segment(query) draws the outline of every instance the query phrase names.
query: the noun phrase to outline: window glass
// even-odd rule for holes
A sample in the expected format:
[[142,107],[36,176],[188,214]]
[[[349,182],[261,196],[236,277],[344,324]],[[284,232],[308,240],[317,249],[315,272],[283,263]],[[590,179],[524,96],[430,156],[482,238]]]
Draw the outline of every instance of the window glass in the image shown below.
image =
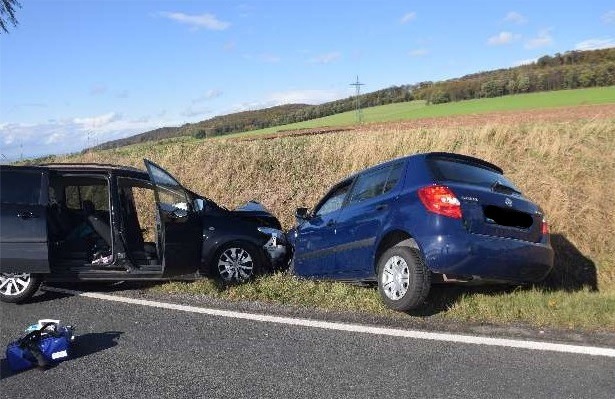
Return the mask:
[[90,201],[93,203],[96,210],[102,210],[109,211],[109,197],[108,188],[105,181],[101,180],[99,184],[86,185],[72,186],[65,186],[65,192],[66,206],[70,209],[78,210],[82,209],[82,205],[83,201]]
[[445,159],[433,159],[430,163],[433,172],[439,180],[466,183],[478,185],[486,187],[492,187],[496,182],[515,191],[519,192],[519,189],[508,179],[498,172],[465,162]]
[[337,210],[341,208],[343,204],[350,187],[351,181],[345,183],[341,186],[337,188],[332,192],[328,196],[317,210],[315,213],[315,216],[321,216],[332,212]]
[[359,176],[351,194],[349,203],[356,203],[376,197],[390,191],[396,184],[401,176],[402,165],[401,163],[372,171]]
[[41,189],[41,181],[42,173],[34,171],[24,171],[2,170],[0,176],[0,198],[3,203],[28,204],[38,204],[40,199]]
[[397,163],[399,164],[393,165],[388,176],[387,181],[384,187],[383,194],[387,193],[393,189],[396,186],[400,179],[402,174],[404,163]]

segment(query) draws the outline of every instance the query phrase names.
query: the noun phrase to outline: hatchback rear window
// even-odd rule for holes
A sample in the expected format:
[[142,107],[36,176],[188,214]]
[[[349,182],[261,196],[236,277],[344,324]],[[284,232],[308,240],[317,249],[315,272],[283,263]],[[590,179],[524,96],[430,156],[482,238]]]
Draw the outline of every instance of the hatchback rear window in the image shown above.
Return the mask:
[[466,162],[447,159],[430,159],[429,164],[437,180],[441,181],[458,182],[482,186],[491,188],[495,191],[499,191],[520,192],[518,188],[509,180],[501,174],[495,171],[482,166]]

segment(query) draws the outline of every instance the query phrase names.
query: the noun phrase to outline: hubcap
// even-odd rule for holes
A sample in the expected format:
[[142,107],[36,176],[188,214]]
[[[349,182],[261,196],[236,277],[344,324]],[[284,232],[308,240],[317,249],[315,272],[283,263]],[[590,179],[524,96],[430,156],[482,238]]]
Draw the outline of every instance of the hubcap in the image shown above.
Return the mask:
[[31,280],[30,274],[26,273],[17,274],[11,273],[2,273],[0,276],[0,294],[7,296],[13,296],[22,294],[26,290],[30,284]]
[[393,256],[387,260],[382,272],[381,278],[383,291],[388,298],[392,300],[400,300],[406,293],[409,286],[409,269],[405,260],[399,256]]
[[233,282],[231,281],[242,282],[247,281],[252,276],[254,265],[253,260],[249,253],[243,249],[233,247],[225,250],[220,256],[218,262],[218,267],[219,273],[223,280],[227,282]]

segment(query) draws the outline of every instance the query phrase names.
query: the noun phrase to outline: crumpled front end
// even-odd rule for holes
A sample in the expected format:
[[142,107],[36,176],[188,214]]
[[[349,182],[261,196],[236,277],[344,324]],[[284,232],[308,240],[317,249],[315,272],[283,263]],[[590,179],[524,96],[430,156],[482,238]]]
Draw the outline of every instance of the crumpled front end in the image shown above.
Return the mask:
[[285,269],[288,264],[288,259],[290,254],[289,245],[286,239],[286,237],[283,231],[277,229],[266,227],[259,227],[258,229],[260,232],[269,236],[269,238],[263,247],[265,253],[269,259],[269,260],[274,271]]

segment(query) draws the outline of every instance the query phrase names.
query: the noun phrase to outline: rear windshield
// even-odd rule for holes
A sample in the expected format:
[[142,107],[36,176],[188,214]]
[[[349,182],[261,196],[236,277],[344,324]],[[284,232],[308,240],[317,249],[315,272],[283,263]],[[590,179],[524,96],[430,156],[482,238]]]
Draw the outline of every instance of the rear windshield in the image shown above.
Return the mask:
[[482,186],[494,189],[496,191],[510,191],[520,193],[520,190],[509,180],[501,174],[496,171],[478,165],[460,161],[445,159],[433,159],[429,161],[431,169],[437,180],[442,181],[457,182]]

